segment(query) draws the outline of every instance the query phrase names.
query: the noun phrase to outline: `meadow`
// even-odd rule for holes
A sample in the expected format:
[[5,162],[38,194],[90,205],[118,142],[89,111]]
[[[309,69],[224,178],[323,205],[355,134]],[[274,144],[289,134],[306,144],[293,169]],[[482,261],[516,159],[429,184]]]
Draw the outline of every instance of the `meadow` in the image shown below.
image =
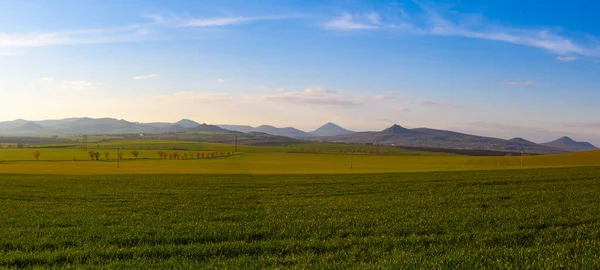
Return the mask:
[[[225,174],[341,174],[440,171],[489,170],[591,166],[600,166],[600,151],[536,156],[496,156],[490,157],[466,156],[403,150],[398,148],[382,148],[380,154],[361,152],[353,152],[351,146],[360,149],[356,146],[341,145],[337,148],[325,147],[320,149],[335,149],[326,151],[311,151],[319,147],[309,145],[280,147],[266,146],[239,146],[235,153],[232,145],[205,143],[186,143],[170,144],[166,142],[136,145],[130,142],[126,147],[122,144],[114,145],[100,145],[90,150],[100,152],[99,160],[91,160],[87,150],[83,151],[79,148],[42,148],[0,149],[0,173],[53,174],[72,174],[76,175],[95,174],[152,174],[163,173],[186,174],[200,173]],[[188,155],[186,159],[159,158],[158,152],[177,153],[181,156]],[[120,148],[124,158],[118,162],[116,148]],[[39,162],[31,154],[36,151],[40,152]],[[199,159],[191,157],[196,153],[205,156]],[[137,158],[132,155],[132,150],[140,153]],[[103,156],[106,151],[110,153],[108,160]]]
[[488,171],[401,173],[397,174],[297,175],[95,175],[81,176],[55,175],[0,175],[0,267],[200,268],[353,268],[568,268],[598,269],[600,265],[600,196],[600,167]]
[[[591,268],[600,269],[600,216],[600,151],[553,155],[477,157],[404,150],[399,148],[319,143],[304,143],[276,146],[238,146],[238,152],[229,144],[172,141],[130,140],[98,137],[91,141],[86,150],[74,143],[42,143],[0,150],[0,267],[131,268],[352,268]],[[159,158],[159,151],[189,155],[187,159]],[[88,149],[101,153],[100,160],[90,160]],[[193,153],[205,154],[204,158],[190,158]],[[41,154],[38,162],[31,154],[37,151]],[[117,161],[117,150],[125,155]],[[132,151],[140,152],[136,159]]]

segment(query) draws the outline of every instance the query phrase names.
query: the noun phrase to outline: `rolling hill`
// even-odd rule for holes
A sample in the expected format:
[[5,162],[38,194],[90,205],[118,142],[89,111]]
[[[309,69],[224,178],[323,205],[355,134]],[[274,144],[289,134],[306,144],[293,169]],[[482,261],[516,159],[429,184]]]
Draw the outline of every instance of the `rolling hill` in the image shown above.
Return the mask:
[[245,125],[219,125],[219,127],[229,130],[246,133],[255,132],[265,133],[270,135],[281,136],[299,139],[311,137],[313,135],[304,131],[291,127],[280,128],[269,125],[263,125],[256,127],[249,126]]
[[354,133],[354,132],[343,128],[338,125],[337,125],[333,123],[329,122],[309,133],[316,136],[329,136],[344,135]]
[[542,154],[559,153],[566,152],[564,150],[534,143],[523,139],[517,138],[510,140],[506,140],[495,138],[472,135],[450,131],[425,128],[408,129],[398,125],[394,125],[389,128],[379,132],[359,132],[343,135],[319,137],[316,140],[343,143],[369,143],[393,145],[399,146],[459,149],[489,150],[512,151],[524,151]]
[[588,142],[578,142],[566,136],[558,139],[554,141],[540,144],[546,146],[560,149],[571,152],[577,152],[593,150],[599,149],[597,147]]

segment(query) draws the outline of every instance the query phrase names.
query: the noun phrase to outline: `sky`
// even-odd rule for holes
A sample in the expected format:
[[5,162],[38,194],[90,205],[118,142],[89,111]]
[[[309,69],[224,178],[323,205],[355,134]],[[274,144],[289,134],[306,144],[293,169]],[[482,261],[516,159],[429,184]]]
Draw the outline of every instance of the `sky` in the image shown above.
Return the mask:
[[600,24],[596,23],[600,4],[596,1],[455,1],[264,0],[199,0],[193,1],[125,0],[121,1],[81,0],[0,0],[0,121],[19,119],[36,120],[75,117],[110,117],[138,122],[176,121],[185,117],[201,123],[290,126],[310,131],[327,122],[333,122],[353,130],[381,130],[395,124],[411,128],[429,127],[503,138],[521,137],[537,142],[549,141],[566,135],[600,145],[600,87]]

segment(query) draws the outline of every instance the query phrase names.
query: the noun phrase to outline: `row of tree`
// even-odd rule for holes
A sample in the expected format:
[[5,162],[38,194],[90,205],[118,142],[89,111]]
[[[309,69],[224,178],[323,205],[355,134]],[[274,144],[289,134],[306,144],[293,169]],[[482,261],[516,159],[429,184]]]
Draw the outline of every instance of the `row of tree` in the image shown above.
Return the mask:
[[[88,150],[88,155],[91,159],[92,160],[99,160],[101,154],[102,153],[91,150],[89,152]],[[139,152],[134,150],[134,151],[131,152],[131,155],[135,157],[137,159],[139,155]],[[111,154],[111,153],[107,151],[108,152],[104,152],[104,156],[107,161],[108,159]],[[123,155],[124,156],[122,152],[119,152],[117,156],[119,160],[123,159]]]
[[158,151],[157,153],[160,158],[163,159],[191,159],[212,158],[221,156],[230,156],[234,153],[230,152],[220,152],[202,153],[198,152],[187,154],[189,153],[185,153],[181,154],[177,152],[168,153],[163,151]]
[[[190,158],[191,159],[212,158],[222,156],[220,157],[226,156],[230,156],[234,153],[230,152],[220,152],[202,153],[198,152],[194,153],[189,153],[191,154],[185,153],[181,154],[177,152],[167,153],[168,152],[159,151],[158,154],[161,159],[186,159]],[[93,160],[99,160],[102,154],[93,150],[88,151],[88,156]],[[34,151],[33,155],[36,160],[39,160],[40,155],[40,151]],[[135,150],[130,153],[137,159],[139,155],[138,151]],[[107,151],[103,154],[106,160],[108,160],[111,153]],[[123,159],[123,153],[119,152],[117,156],[119,160]]]
[[[20,143],[16,144],[8,144],[7,143],[6,148],[15,148],[19,149],[24,147],[24,145]],[[4,148],[4,145],[2,144],[0,144],[0,148]]]

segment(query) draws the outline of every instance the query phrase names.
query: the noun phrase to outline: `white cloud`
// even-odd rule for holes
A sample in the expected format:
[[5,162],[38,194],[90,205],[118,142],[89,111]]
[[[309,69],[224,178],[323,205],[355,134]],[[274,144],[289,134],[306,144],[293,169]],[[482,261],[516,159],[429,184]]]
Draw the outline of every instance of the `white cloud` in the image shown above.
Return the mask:
[[531,86],[536,85],[536,83],[532,81],[510,81],[512,82],[507,82],[506,85],[511,86]]
[[302,105],[337,107],[355,106],[363,104],[359,101],[348,97],[342,94],[341,92],[329,90],[321,87],[316,87],[312,88],[308,88],[301,92],[287,92],[280,94],[265,95],[258,98],[259,102],[271,102],[286,103]]
[[141,40],[149,32],[142,26],[136,25],[117,28],[103,29],[88,29],[68,31],[43,32],[37,33],[11,34],[0,32],[0,48],[15,48],[38,47],[87,44],[105,43],[124,42],[128,42]]
[[[325,28],[331,29],[342,30],[387,29],[406,32],[410,34],[421,35],[460,37],[504,42],[542,49],[559,55],[573,55],[600,56],[600,44],[594,41],[584,42],[588,40],[593,40],[593,38],[582,39],[577,41],[571,38],[561,35],[561,31],[554,31],[550,28],[530,29],[508,27],[487,23],[485,19],[479,15],[463,14],[455,11],[439,12],[427,6],[414,1],[421,10],[414,14],[409,14],[402,8],[394,14],[387,13],[383,18],[377,13],[354,15],[346,12],[341,16],[325,22]],[[576,57],[559,57],[559,61],[574,61]]]
[[381,20],[377,13],[372,13],[365,15],[353,15],[348,13],[344,13],[339,17],[329,21],[324,24],[325,28],[339,30],[361,30],[376,29],[380,28]]
[[48,83],[53,83],[57,81],[53,78],[48,77],[44,77],[40,79],[41,82]]
[[150,75],[136,76],[132,78],[135,80],[141,80],[154,78],[159,76],[156,74],[148,74]]
[[92,89],[98,86],[100,83],[95,83],[83,80],[61,81],[51,77],[42,77],[39,81],[45,85],[52,88],[59,90],[85,90]]
[[74,89],[77,90],[85,90],[93,88],[97,86],[99,84],[82,80],[79,80],[75,81],[66,81],[62,82],[62,85],[68,88]]
[[231,97],[229,94],[219,93],[209,93],[193,91],[186,91],[182,92],[179,92],[171,94],[161,95],[156,95],[152,97],[152,99],[166,101],[173,101],[191,103],[197,104],[200,103],[205,103],[226,102],[231,101]]
[[227,80],[223,78],[219,78],[217,81],[220,83],[224,83],[228,81],[229,80]]
[[556,59],[563,62],[567,62],[574,61],[578,59],[577,57],[572,57],[558,56]]
[[159,25],[177,27],[218,27],[238,25],[261,21],[282,20],[292,19],[300,16],[293,15],[284,15],[262,16],[236,16],[216,17],[194,18],[184,18],[181,16],[173,14],[166,16],[158,14],[145,14],[141,17],[147,18],[153,21],[155,25]]
[[10,51],[0,51],[0,57],[7,57],[19,55],[22,53]]

